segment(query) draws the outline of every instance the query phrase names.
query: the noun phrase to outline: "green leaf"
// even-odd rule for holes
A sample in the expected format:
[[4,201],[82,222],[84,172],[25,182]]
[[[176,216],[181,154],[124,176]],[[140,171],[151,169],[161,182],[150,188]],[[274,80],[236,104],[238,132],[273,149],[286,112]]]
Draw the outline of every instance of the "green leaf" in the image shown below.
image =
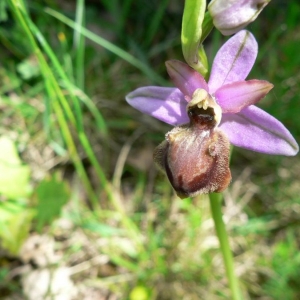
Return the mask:
[[17,150],[12,140],[4,136],[0,138],[0,193],[8,198],[14,199],[21,197],[27,197],[29,190],[29,179],[30,171],[29,166],[23,165],[18,155]]
[[6,10],[7,6],[6,2],[2,0],[1,2],[0,0],[0,22],[4,22],[7,21],[8,17],[7,12]]
[[66,204],[69,198],[70,194],[69,190],[66,183],[62,181],[60,181],[55,177],[47,180],[42,181],[39,185],[36,190],[37,202],[38,200],[37,209],[37,230],[40,231],[44,225],[49,224],[56,218],[60,215],[62,207]]
[[11,201],[8,201],[0,203],[0,234],[1,246],[12,254],[16,255],[25,240],[27,239],[31,225],[32,220],[35,214],[35,210],[26,208],[23,204]]
[[34,56],[31,56],[29,57],[18,64],[17,69],[17,70],[21,76],[24,80],[28,80],[38,76],[40,75],[40,69],[37,60]]

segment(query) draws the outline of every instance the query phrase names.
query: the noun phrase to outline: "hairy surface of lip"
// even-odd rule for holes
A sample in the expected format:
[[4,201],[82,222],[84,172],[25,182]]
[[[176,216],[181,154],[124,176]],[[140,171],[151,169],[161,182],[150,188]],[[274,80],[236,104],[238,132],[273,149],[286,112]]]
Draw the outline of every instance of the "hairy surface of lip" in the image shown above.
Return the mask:
[[231,175],[229,165],[230,144],[228,139],[224,133],[216,127],[218,123],[219,116],[217,116],[214,107],[214,103],[207,92],[201,94],[201,98],[196,92],[186,109],[191,122],[187,125],[176,127],[166,135],[166,140],[157,147],[154,152],[154,158],[156,162],[166,173],[173,187],[180,198],[185,198],[199,194],[215,192],[222,192],[229,184],[231,180]]

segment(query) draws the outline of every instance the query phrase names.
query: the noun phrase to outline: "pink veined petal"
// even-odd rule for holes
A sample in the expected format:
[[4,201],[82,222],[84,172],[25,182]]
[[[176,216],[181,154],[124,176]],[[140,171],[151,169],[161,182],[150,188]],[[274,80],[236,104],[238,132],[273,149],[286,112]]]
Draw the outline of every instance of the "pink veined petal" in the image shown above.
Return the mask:
[[201,75],[189,66],[181,61],[175,60],[170,60],[166,62],[167,70],[170,77],[174,83],[181,91],[185,96],[189,96],[185,100],[190,101],[195,90],[199,88],[204,89],[208,92],[208,86],[205,80],[202,75]]
[[235,114],[222,114],[222,121],[220,127],[227,135],[231,143],[236,146],[248,149],[253,151],[276,155],[281,155],[292,156],[297,154],[299,147],[297,143],[291,134],[282,123],[258,107],[252,105]]
[[217,102],[221,107],[223,113],[236,113],[240,111],[244,108],[248,106],[256,103],[260,100],[273,88],[273,84],[266,81],[253,79],[255,80],[244,81],[240,81],[225,85],[224,85],[216,91],[215,96]]
[[126,96],[126,101],[133,107],[138,110],[142,112],[174,126],[181,125],[189,122],[189,119],[186,110],[187,103],[183,95],[178,88],[171,88],[152,86],[138,88]]
[[212,94],[219,88],[223,85],[239,81],[245,80],[251,70],[256,58],[258,49],[257,43],[253,35],[248,31],[242,30],[229,39],[220,49],[216,55],[213,63],[209,82],[208,83],[210,93]]
[[221,0],[213,0],[208,4],[208,9],[213,19],[214,26],[219,30],[225,35],[229,35],[233,34],[237,32],[255,20],[264,7],[271,1],[269,0],[239,0],[235,1]]

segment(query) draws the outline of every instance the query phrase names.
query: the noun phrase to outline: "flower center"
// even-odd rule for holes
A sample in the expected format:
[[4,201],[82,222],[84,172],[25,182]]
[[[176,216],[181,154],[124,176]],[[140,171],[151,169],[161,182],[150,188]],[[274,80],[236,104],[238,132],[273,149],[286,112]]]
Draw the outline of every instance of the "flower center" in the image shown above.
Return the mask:
[[222,115],[222,111],[221,107],[217,104],[215,100],[206,90],[202,89],[196,89],[193,95],[191,100],[187,106],[187,112],[189,116],[191,123],[200,125],[202,127],[213,128],[219,125]]

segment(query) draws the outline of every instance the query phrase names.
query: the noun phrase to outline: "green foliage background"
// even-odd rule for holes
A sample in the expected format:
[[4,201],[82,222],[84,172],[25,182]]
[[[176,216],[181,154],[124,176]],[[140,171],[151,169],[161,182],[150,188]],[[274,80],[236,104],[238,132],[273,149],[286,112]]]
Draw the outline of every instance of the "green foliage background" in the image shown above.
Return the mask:
[[[0,293],[0,299],[31,299],[26,290],[26,276],[42,268],[49,270],[67,267],[75,284],[73,299],[91,299],[92,292],[101,297],[136,300],[151,299],[229,299],[229,293],[210,213],[208,199],[204,197],[181,200],[176,197],[164,175],[157,170],[152,161],[152,151],[163,139],[170,127],[129,107],[123,97],[137,87],[147,85],[171,85],[163,62],[173,58],[182,60],[180,36],[183,1],[82,0],[72,1],[44,0],[1,0],[0,5]],[[265,155],[235,148],[233,152],[232,163],[233,182],[224,196],[224,214],[235,258],[236,269],[245,299],[299,299],[300,271],[299,243],[300,197],[298,157],[289,158]],[[298,141],[300,137],[299,108],[300,81],[299,30],[300,5],[297,0],[286,2],[272,0],[256,21],[247,28],[255,34],[259,44],[259,57],[249,77],[268,80],[276,86],[259,105],[284,123]],[[43,264],[39,260],[46,252],[25,251],[24,247],[34,239],[45,237],[53,242],[53,252],[58,258]],[[220,46],[226,39],[216,31],[204,42],[210,63]],[[51,296],[51,288],[46,292]]]

